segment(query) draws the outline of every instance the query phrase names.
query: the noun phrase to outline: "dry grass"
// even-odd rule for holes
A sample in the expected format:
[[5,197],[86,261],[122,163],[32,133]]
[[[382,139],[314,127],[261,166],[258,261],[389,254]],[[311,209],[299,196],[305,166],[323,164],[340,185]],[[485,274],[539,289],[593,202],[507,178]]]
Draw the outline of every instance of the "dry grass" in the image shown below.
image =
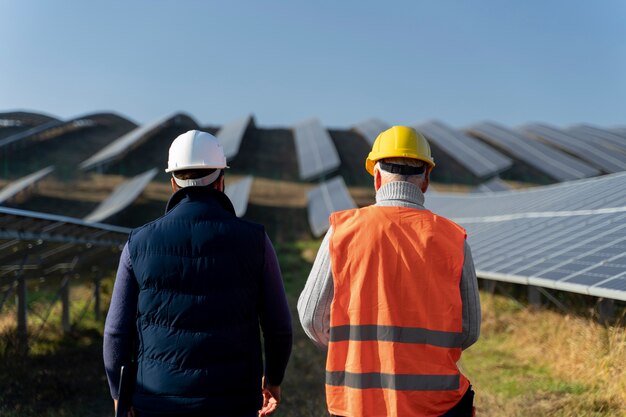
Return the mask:
[[483,322],[481,340],[463,356],[466,372],[477,388],[477,406],[482,416],[626,416],[626,330],[622,327],[607,327],[585,318],[561,314],[551,311],[522,308],[510,300],[488,294],[482,294]]

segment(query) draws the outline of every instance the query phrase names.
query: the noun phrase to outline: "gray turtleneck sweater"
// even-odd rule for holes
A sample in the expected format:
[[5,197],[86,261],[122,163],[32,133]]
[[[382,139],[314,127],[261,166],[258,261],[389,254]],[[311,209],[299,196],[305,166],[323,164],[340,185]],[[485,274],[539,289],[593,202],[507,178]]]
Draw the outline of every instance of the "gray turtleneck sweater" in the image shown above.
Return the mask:
[[[333,297],[333,282],[329,249],[330,238],[332,231],[332,226],[327,232],[322,242],[307,281],[298,301],[297,307],[303,329],[310,339],[320,348],[326,349],[328,345],[330,332],[330,307]],[[465,349],[475,343],[479,336],[481,316],[477,279],[469,245],[465,242],[465,255],[460,284],[460,289],[462,304],[462,311],[463,335],[462,348]],[[408,182],[399,181],[385,184],[376,192],[376,206],[398,206],[424,210],[424,195],[418,187]]]

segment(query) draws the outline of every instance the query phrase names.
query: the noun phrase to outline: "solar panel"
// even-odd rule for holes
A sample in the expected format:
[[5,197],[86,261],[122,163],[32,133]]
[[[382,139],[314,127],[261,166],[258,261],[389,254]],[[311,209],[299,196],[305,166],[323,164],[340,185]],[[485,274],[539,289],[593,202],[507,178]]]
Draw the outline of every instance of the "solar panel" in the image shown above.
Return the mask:
[[571,127],[567,132],[572,132],[586,137],[593,141],[593,143],[597,143],[614,151],[616,150],[620,152],[620,154],[626,154],[626,130],[620,134],[619,128],[610,130],[604,129],[589,125],[582,124]]
[[13,181],[8,185],[1,190],[0,191],[0,203],[7,201],[22,191],[33,185],[48,175],[54,170],[54,166],[49,166],[36,172],[21,178]]
[[220,143],[222,144],[226,158],[230,160],[238,154],[240,145],[244,135],[249,125],[252,120],[252,116],[249,115],[238,119],[225,125],[217,132],[216,136]]
[[615,129],[611,129],[610,132],[614,133],[619,136],[625,139],[626,141],[626,128],[613,128]]
[[17,111],[15,112],[6,112],[0,113],[0,125],[3,125],[3,122],[18,122],[16,123],[6,123],[6,125],[15,126],[34,126],[42,124],[47,122],[54,121],[58,121],[58,119],[54,117],[38,113]]
[[248,202],[251,188],[253,181],[253,176],[247,176],[242,179],[229,184],[225,188],[225,192],[231,201],[235,210],[237,217],[243,217],[247,210]]
[[27,138],[37,135],[48,130],[62,126],[65,122],[54,120],[42,124],[26,130],[7,137],[1,140],[0,141],[0,148],[13,143],[24,140]]
[[534,123],[522,126],[522,130],[528,134],[564,150],[591,164],[602,171],[609,173],[620,172],[626,170],[626,160],[621,160],[610,152],[605,150],[601,147],[587,142],[581,139],[576,135],[568,134],[553,127],[545,124]]
[[385,122],[379,119],[371,118],[359,123],[358,123],[353,126],[353,129],[357,131],[367,142],[371,146],[374,144],[375,140],[380,133],[392,127]]
[[124,155],[148,139],[153,133],[162,129],[168,126],[176,124],[179,117],[184,115],[179,112],[174,114],[165,116],[147,124],[140,126],[126,134],[120,137],[80,164],[80,168],[84,170],[90,169],[108,162],[122,158]]
[[438,121],[431,121],[415,126],[415,128],[441,149],[476,176],[480,178],[493,176],[511,167],[512,165],[512,160],[489,146],[472,137],[465,135],[461,131],[453,129]]
[[157,173],[157,167],[150,170],[118,185],[111,194],[94,209],[91,213],[84,217],[84,221],[91,223],[96,222],[100,222],[118,213],[133,203],[135,200],[144,190]]
[[328,132],[322,125],[318,119],[311,119],[295,125],[293,130],[299,168],[299,175],[301,180],[309,180],[320,176],[335,170],[340,166],[340,161],[338,153]]
[[479,186],[472,190],[472,192],[479,193],[486,193],[502,191],[507,191],[512,188],[498,177],[492,179],[479,185]]
[[123,245],[126,241],[130,229],[122,227],[98,223],[88,223],[82,220],[69,217],[9,208],[0,207],[0,238],[9,242],[20,241],[45,241],[102,246]]
[[312,189],[308,193],[308,218],[310,227],[312,232],[315,237],[319,237],[327,231],[329,227],[329,217],[331,213],[338,211],[355,208],[356,206],[342,177],[338,176],[330,180],[320,183],[320,185]]
[[502,149],[514,157],[559,181],[573,180],[598,175],[599,171],[579,160],[541,142],[535,141],[522,134],[492,122],[484,122],[467,127],[466,131]]
[[463,195],[441,194],[428,194],[426,206],[434,212],[452,219],[466,228],[478,275],[483,278],[544,287],[626,301],[626,194],[615,190],[626,190],[626,172],[589,179],[530,189],[500,192],[485,195],[471,194]]

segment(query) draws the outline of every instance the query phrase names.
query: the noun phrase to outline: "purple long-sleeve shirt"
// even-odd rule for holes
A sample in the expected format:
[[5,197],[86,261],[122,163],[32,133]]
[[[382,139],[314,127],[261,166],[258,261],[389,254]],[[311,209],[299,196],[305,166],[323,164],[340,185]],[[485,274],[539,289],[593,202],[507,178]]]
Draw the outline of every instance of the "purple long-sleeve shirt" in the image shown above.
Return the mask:
[[[282,381],[292,347],[292,330],[291,319],[277,257],[269,237],[265,235],[265,257],[262,278],[261,301],[259,307],[259,319],[263,335],[265,358],[265,378],[271,385],[279,385]],[[120,367],[130,361],[134,336],[137,305],[139,290],[132,266],[128,245],[125,245],[121,255],[111,301],[105,324],[103,350],[104,362],[112,398],[118,399],[119,373]]]

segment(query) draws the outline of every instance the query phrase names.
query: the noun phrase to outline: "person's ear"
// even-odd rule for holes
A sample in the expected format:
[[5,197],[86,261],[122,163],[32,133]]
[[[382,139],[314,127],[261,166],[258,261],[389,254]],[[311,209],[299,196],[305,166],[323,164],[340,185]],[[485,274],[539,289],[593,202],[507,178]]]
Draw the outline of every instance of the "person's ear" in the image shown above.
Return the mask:
[[422,193],[425,193],[427,190],[429,186],[430,169],[427,169],[424,175],[424,178],[422,182],[421,189]]
[[379,166],[375,166],[374,169],[374,183],[375,191],[378,191],[382,184],[382,176],[378,167]]
[[224,176],[223,174],[220,178],[220,179],[217,186],[217,190],[224,192],[225,188],[225,181]]
[[171,180],[171,185],[173,193],[177,192],[179,189],[179,188],[175,181],[173,177],[169,180]]

